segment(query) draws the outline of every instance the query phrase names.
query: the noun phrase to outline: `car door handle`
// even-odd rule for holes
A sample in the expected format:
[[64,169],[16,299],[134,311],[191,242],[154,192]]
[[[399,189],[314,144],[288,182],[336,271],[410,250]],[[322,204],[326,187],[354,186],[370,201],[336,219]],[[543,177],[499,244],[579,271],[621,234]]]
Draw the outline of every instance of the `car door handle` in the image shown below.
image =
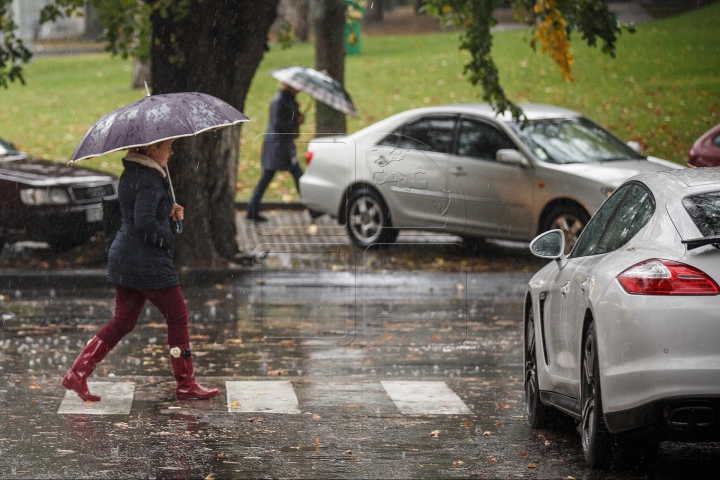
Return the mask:
[[591,283],[591,279],[592,278],[588,277],[580,284],[580,288],[585,292],[586,292],[589,290]]
[[462,167],[453,167],[450,169],[450,173],[457,176],[462,176],[466,175],[466,173],[463,169]]
[[564,296],[568,293],[569,289],[569,285],[570,283],[569,281],[565,283],[560,289],[561,294]]

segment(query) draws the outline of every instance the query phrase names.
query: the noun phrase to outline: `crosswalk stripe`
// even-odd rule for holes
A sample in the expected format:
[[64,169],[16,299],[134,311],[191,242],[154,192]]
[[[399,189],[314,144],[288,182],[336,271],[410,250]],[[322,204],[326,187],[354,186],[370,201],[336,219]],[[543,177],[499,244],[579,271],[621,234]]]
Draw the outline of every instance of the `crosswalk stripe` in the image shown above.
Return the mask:
[[228,412],[232,413],[249,412],[274,413],[299,414],[300,412],[297,398],[292,385],[290,381],[226,381]]
[[130,413],[134,396],[135,386],[135,382],[87,382],[90,392],[101,397],[101,402],[86,402],[80,399],[74,391],[66,390],[65,396],[59,407],[58,414],[112,415],[126,415]]
[[472,412],[456,394],[442,381],[381,381],[382,385],[401,413],[406,414],[424,415],[437,414],[471,414]]

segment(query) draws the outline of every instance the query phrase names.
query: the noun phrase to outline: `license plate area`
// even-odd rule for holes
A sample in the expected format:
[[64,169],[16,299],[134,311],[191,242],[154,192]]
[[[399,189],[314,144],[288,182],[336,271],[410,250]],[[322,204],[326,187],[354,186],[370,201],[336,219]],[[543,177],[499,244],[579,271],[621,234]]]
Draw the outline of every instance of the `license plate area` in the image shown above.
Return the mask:
[[94,208],[86,210],[86,221],[89,223],[97,222],[102,221],[103,217],[103,213],[101,208],[97,207],[99,208]]

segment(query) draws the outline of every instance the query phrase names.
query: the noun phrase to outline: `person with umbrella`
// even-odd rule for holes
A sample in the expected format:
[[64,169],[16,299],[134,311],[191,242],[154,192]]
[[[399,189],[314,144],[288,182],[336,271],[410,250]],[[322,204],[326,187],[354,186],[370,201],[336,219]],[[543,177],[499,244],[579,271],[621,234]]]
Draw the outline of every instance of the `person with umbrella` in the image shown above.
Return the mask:
[[61,384],[86,401],[100,401],[100,397],[89,392],[86,380],[96,367],[122,338],[133,330],[148,300],[159,309],[166,321],[171,366],[177,383],[176,399],[209,399],[219,394],[219,389],[203,387],[195,381],[188,331],[188,312],[172,260],[175,240],[170,220],[176,221],[175,231],[180,232],[185,209],[176,203],[167,167],[171,156],[173,139],[249,120],[242,113],[216,98],[198,93],[150,96],[148,91],[148,97],[102,117],[85,135],[72,157],[70,162],[119,150],[128,150],[123,160],[124,170],[119,180],[118,193],[122,224],[108,252],[108,282],[116,286],[114,317],[87,344],[63,378]]
[[299,179],[304,173],[298,163],[294,141],[299,135],[299,127],[304,123],[305,117],[300,111],[298,102],[295,97],[299,90],[281,82],[279,89],[271,101],[269,109],[269,119],[265,138],[262,145],[261,158],[262,174],[248,203],[246,214],[246,219],[264,223],[268,219],[260,213],[260,206],[262,197],[277,171],[289,171],[294,179],[296,187],[299,193]]
[[[269,109],[269,121],[262,147],[261,158],[262,174],[248,203],[246,214],[246,219],[258,222],[264,222],[268,219],[260,214],[262,197],[277,171],[289,171],[293,176],[297,190],[300,192],[299,179],[304,173],[298,163],[294,141],[299,135],[299,128],[305,119],[295,98],[296,94],[302,90],[315,99],[343,112],[357,116],[355,108],[350,97],[340,84],[326,74],[307,67],[296,66],[272,71],[271,75],[280,81],[280,88],[271,101]],[[317,218],[323,212],[310,211],[311,218]]]

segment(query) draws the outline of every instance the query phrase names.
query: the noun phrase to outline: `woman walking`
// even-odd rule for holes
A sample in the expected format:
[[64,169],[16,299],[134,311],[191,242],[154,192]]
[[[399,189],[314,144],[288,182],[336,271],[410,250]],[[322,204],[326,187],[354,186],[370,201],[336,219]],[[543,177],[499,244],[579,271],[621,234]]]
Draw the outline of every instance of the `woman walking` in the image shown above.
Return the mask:
[[173,373],[177,382],[176,399],[209,399],[219,394],[219,389],[204,388],[195,381],[188,332],[188,314],[172,259],[173,247],[175,239],[170,226],[170,219],[184,220],[184,208],[173,203],[165,168],[172,154],[172,140],[166,140],[144,147],[130,149],[123,161],[124,171],[120,179],[118,191],[122,224],[108,252],[108,282],[116,285],[116,306],[113,319],[90,340],[62,380],[62,385],[76,392],[84,401],[100,401],[100,397],[89,392],[86,381],[97,365],[122,338],[133,330],[148,299],[161,312],[167,323],[167,339]]

